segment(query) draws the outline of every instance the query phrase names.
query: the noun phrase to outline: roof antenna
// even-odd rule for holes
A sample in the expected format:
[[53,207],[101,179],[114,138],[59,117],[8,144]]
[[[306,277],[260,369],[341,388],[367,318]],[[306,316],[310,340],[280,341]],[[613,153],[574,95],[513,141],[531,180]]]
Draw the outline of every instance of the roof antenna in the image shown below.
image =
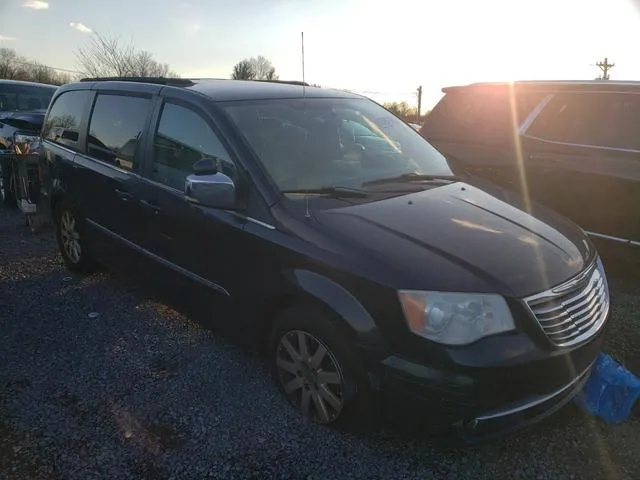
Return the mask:
[[[301,49],[302,55],[301,59],[302,67],[302,84],[303,98],[305,98],[306,94],[305,70],[304,65],[304,32],[301,32]],[[310,205],[308,193],[305,197],[305,219],[310,221],[311,217]]]
[[305,97],[305,89],[306,85],[305,78],[305,74],[304,53],[304,32],[301,32],[301,40],[302,60],[302,78],[303,86],[302,84],[303,90],[303,97]]

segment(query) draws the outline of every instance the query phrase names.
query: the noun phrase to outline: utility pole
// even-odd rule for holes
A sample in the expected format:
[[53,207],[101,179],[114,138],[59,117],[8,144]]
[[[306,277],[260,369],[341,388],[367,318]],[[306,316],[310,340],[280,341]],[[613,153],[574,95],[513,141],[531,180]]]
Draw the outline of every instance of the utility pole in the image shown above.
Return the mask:
[[418,102],[417,113],[417,123],[420,124],[421,114],[422,93],[422,86],[419,86],[417,90],[417,98]]
[[602,73],[601,79],[605,80],[609,80],[609,73],[608,75],[609,70],[615,66],[615,63],[609,63],[607,57],[605,57],[604,62],[601,61],[595,64],[601,69]]

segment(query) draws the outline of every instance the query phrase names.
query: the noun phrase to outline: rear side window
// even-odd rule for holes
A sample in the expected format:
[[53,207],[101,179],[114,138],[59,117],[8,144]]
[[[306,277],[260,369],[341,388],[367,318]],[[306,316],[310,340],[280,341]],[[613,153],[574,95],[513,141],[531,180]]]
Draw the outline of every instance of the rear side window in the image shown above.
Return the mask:
[[43,137],[53,142],[74,150],[78,150],[79,129],[82,123],[85,106],[90,93],[86,90],[79,90],[65,92],[56,98],[43,125]]
[[527,135],[547,140],[567,143],[584,144],[597,144],[598,130],[602,121],[600,109],[606,105],[602,96],[586,94],[555,94],[526,132]]
[[547,140],[574,144],[624,149],[640,150],[640,139],[637,126],[640,122],[640,97],[634,94],[606,93],[574,93],[555,95],[531,126],[526,134]]
[[99,94],[96,99],[90,122],[88,140],[88,154],[96,159],[127,170],[137,170],[139,166],[137,157],[138,147],[150,112],[151,100],[147,98],[106,94]]
[[455,90],[448,93],[444,97],[427,117],[422,132],[429,140],[462,141],[483,144],[503,144],[512,142],[519,126],[545,94],[533,92],[522,92],[515,88],[511,91],[508,87],[480,86],[461,90]]
[[29,111],[46,109],[49,105],[51,99],[57,88],[51,87],[25,85],[4,83],[0,82],[0,111]]
[[602,146],[616,148],[635,150],[640,151],[640,95],[636,94],[612,94],[609,104],[608,117],[604,122],[604,132],[606,136],[602,140]]
[[219,170],[234,179],[235,173],[235,167],[228,154],[217,136],[202,116],[190,109],[176,104],[166,103],[163,108],[154,139],[154,145],[153,166],[151,176],[153,180],[179,190],[184,190],[186,177],[193,172],[193,164],[204,157],[213,158],[217,162]]

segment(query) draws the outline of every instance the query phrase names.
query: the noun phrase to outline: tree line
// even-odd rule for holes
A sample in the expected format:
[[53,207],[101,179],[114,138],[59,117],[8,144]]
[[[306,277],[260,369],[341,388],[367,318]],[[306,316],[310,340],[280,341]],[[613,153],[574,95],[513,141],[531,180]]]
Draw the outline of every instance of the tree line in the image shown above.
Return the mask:
[[[168,64],[156,60],[150,52],[136,47],[132,44],[122,43],[118,37],[104,36],[94,32],[88,43],[78,49],[75,54],[79,71],[75,74],[60,71],[20,55],[15,50],[8,48],[0,48],[0,79],[9,79],[29,81],[56,85],[60,85],[77,80],[81,77],[155,77],[176,78],[180,77]],[[260,55],[256,57],[246,58],[235,64],[230,75],[231,79],[242,80],[273,81],[280,79],[270,59]],[[383,106],[404,121],[421,124],[426,114],[417,119],[417,108],[405,102],[387,102]]]
[[45,65],[27,58],[18,54],[15,50],[8,48],[0,48],[0,78],[4,79],[28,81],[56,85],[60,85],[71,82],[76,78],[69,73],[61,72]]
[[[60,71],[20,55],[15,50],[8,48],[0,48],[0,78],[39,82],[59,85],[73,81],[80,77],[154,77],[177,78],[178,74],[170,68],[169,64],[157,61],[150,52],[122,42],[119,38],[94,32],[87,44],[77,49],[75,53],[78,72],[74,74]],[[232,79],[251,80],[279,80],[275,68],[269,59],[260,56],[243,59],[234,66],[230,76]]]
[[392,113],[406,122],[422,124],[429,112],[423,114],[418,118],[417,106],[411,106],[405,101],[403,102],[387,102],[382,105]]

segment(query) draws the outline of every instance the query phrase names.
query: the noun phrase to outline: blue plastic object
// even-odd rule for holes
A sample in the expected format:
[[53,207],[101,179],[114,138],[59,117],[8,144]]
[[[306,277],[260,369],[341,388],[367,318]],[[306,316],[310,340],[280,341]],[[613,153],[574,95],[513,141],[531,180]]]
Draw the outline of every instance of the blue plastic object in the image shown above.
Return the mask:
[[601,418],[608,423],[620,423],[628,418],[636,402],[640,397],[640,379],[633,374],[606,354],[600,354],[596,361],[589,378],[585,384],[582,391],[576,398],[576,403],[593,415]]

